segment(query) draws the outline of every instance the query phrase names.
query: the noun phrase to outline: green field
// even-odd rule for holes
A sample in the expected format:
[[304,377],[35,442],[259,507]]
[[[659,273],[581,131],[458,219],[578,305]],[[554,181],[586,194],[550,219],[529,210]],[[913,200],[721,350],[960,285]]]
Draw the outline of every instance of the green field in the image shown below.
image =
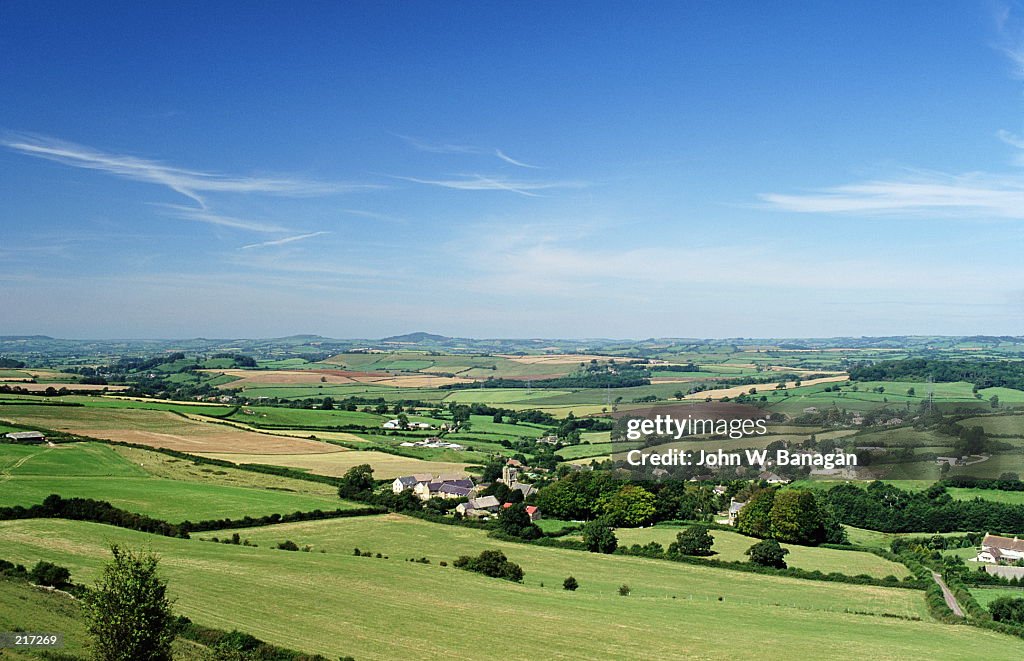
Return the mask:
[[[901,578],[910,574],[903,564],[894,563],[867,552],[851,551],[783,544],[790,552],[785,558],[788,565],[809,571],[838,572],[851,575],[865,574],[879,578],[891,575]],[[745,551],[760,540],[729,531],[712,530],[714,559],[725,561],[748,561]],[[616,529],[620,545],[646,544],[653,541],[660,543],[667,549],[684,527],[663,525],[650,528]]]
[[992,434],[1018,436],[1024,436],[1024,416],[1020,415],[998,415],[996,416],[987,416],[964,419],[960,424],[966,427],[975,426],[981,426],[987,433]]
[[1024,588],[996,587],[972,587],[970,590],[971,594],[978,602],[983,607],[987,607],[993,600],[1003,597],[1020,598],[1024,598]]
[[355,506],[339,499],[328,485],[320,485],[319,493],[310,493],[306,482],[277,478],[264,482],[274,488],[260,488],[255,485],[237,486],[218,479],[240,471],[210,467],[195,467],[195,472],[187,479],[161,478],[146,471],[147,463],[158,464],[172,459],[154,453],[136,450],[133,458],[142,459],[137,464],[110,447],[95,443],[78,443],[47,447],[0,444],[0,506],[29,505],[38,504],[51,494],[107,501],[120,508],[174,522],[267,515],[277,513],[345,508]]
[[[251,548],[159,537],[87,523],[46,520],[0,522],[0,557],[28,564],[42,558],[70,567],[76,580],[91,582],[113,542],[148,548],[162,556],[161,571],[169,582],[178,611],[207,626],[241,629],[276,644],[335,657],[348,653],[359,659],[390,659],[429,655],[522,659],[743,658],[753,649],[764,659],[818,658],[825,639],[831,656],[904,659],[973,659],[979,647],[994,658],[1017,658],[1024,653],[1024,641],[982,630],[845,612],[882,613],[927,618],[921,591],[839,584],[738,573],[661,561],[492,542],[477,531],[388,516],[278,526],[239,532],[262,546]],[[438,560],[497,546],[527,571],[522,586],[437,565]],[[487,622],[502,622],[512,613],[532,628],[512,646],[496,641],[491,627],[453,627],[452,614],[461,611]],[[266,544],[284,539],[325,549],[326,553],[292,553],[270,549]],[[390,560],[352,557],[352,546],[390,555]],[[578,578],[581,588],[573,594],[560,589],[561,579],[570,574]],[[633,591],[630,597],[618,597],[617,586],[627,582]],[[405,562],[405,557],[432,557],[430,565]],[[382,626],[382,622],[400,622],[401,626]],[[728,630],[728,636],[707,635]]]
[[1017,505],[1024,505],[1024,491],[1006,491],[990,489],[958,488],[947,488],[947,492],[955,499],[960,500],[970,500],[976,498],[996,502],[1007,503]]

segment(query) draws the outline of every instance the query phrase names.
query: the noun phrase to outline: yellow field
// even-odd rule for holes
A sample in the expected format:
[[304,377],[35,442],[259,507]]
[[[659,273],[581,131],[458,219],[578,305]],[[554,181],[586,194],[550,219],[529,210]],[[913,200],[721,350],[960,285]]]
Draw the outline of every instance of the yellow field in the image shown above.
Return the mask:
[[[775,390],[775,383],[751,383],[744,385],[703,391],[686,395],[684,399],[693,400],[702,400],[708,397],[715,399],[726,397],[734,397],[748,393],[751,388],[756,388],[761,395]],[[801,381],[801,386],[809,386],[824,383],[840,382],[850,380],[847,374]],[[796,388],[796,381],[787,381],[786,388]]]
[[29,426],[78,434],[98,438],[189,452],[249,453],[258,452],[262,454],[310,454],[339,452],[341,448],[326,443],[293,437],[253,432],[218,423],[201,422],[166,411],[127,409],[12,405],[4,407],[2,413],[6,419]]
[[274,454],[196,453],[206,457],[240,463],[266,464],[296,468],[323,475],[334,476],[341,476],[352,467],[361,464],[370,464],[374,470],[374,477],[378,479],[392,479],[396,477],[415,473],[450,474],[465,474],[466,464],[452,462],[426,461],[379,452],[356,450],[317,455],[307,454]]
[[459,383],[472,383],[473,379],[430,375],[426,374],[397,376],[385,373],[365,372],[347,372],[339,370],[257,370],[230,369],[226,370],[203,370],[207,372],[235,377],[237,380],[219,385],[223,389],[244,388],[248,386],[301,385],[337,385],[368,384],[386,386],[416,388],[430,388]]

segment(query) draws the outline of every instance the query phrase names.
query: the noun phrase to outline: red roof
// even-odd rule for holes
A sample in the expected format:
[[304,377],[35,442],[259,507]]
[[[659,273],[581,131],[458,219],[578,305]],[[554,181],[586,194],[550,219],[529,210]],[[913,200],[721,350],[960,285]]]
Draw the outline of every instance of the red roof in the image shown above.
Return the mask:
[[[532,516],[539,508],[536,506],[532,506],[526,505],[526,512]],[[514,503],[504,503],[502,507],[507,508],[511,507]]]

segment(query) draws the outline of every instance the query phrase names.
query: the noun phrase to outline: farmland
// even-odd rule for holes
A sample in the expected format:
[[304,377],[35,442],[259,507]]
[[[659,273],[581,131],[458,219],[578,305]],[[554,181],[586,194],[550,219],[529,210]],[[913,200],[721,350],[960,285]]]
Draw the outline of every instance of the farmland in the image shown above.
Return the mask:
[[[865,552],[849,551],[783,544],[790,552],[786,557],[786,562],[790,566],[810,571],[832,572],[837,571],[848,574],[865,574],[879,578],[891,575],[901,578],[910,574],[904,566]],[[729,531],[713,530],[714,544],[712,548],[715,559],[725,561],[746,561],[745,551],[760,540]],[[676,539],[676,534],[685,528],[676,526],[656,526],[652,528],[628,529],[619,529],[615,532],[621,543],[627,545],[658,542],[666,548]]]
[[130,449],[123,455],[120,449],[95,443],[77,443],[49,447],[0,445],[0,506],[28,506],[40,503],[50,494],[107,501],[119,508],[173,522],[266,515],[277,513],[345,508],[352,505],[339,500],[333,489],[326,485],[316,485],[315,493],[310,483],[271,476],[259,476],[245,485],[233,484],[235,471],[203,467],[173,471],[166,469],[174,463],[185,463],[156,453]]
[[[665,658],[690,657],[735,658],[771,639],[759,654],[763,658],[814,657],[822,635],[829,638],[831,653],[876,658],[972,658],[974,648],[984,646],[991,654],[1009,659],[1024,652],[1022,641],[985,631],[871,615],[885,613],[925,617],[918,591],[822,583],[744,574],[631,557],[595,556],[554,549],[494,544],[472,531],[378,516],[375,520],[337,520],[318,526],[298,524],[275,527],[273,537],[318,545],[325,553],[288,553],[261,546],[250,548],[150,536],[86,523],[41,520],[0,522],[0,556],[27,563],[41,556],[69,567],[79,580],[92,580],[111,542],[148,547],[161,556],[161,572],[168,580],[179,611],[208,626],[237,627],[272,642],[333,657],[349,653],[359,659],[390,659],[414,655],[458,655],[474,657],[494,646],[493,635],[486,627],[449,628],[451,612],[471,612],[487,621],[499,621],[511,611],[533,624],[532,633],[501,653],[506,659]],[[443,558],[485,547],[501,547],[528,572],[523,585],[499,581],[444,567],[405,562],[407,556]],[[389,560],[352,557],[352,545],[389,554]],[[746,623],[726,637],[709,637],[705,634],[738,619]],[[561,590],[560,579],[572,572],[582,585],[575,594]],[[618,597],[615,588],[624,581],[634,588],[631,597]],[[385,620],[403,621],[402,628],[381,627]],[[262,529],[242,532],[243,538],[270,532]],[[440,638],[434,633],[441,628],[450,632]]]
[[374,469],[374,477],[380,479],[392,479],[401,475],[416,473],[466,473],[467,464],[455,462],[427,461],[380,452],[364,451],[345,451],[327,454],[300,454],[290,455],[278,454],[274,455],[230,453],[202,453],[201,456],[241,463],[265,464],[289,467],[329,476],[340,476],[355,465],[370,464]]

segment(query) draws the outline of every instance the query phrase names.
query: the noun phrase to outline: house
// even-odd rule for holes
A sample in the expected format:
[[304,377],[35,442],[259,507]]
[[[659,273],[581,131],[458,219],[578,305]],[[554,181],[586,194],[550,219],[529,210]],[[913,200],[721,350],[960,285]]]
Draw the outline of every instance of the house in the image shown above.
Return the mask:
[[558,442],[558,437],[554,435],[549,435],[537,439],[536,443],[541,444],[556,445]]
[[767,482],[769,485],[788,484],[790,480],[789,480],[769,471],[764,471],[759,474],[757,479]]
[[746,505],[746,502],[741,502],[731,499],[728,514],[729,525],[736,525],[736,521],[740,510]]
[[36,431],[27,431],[23,432],[12,432],[5,435],[7,439],[17,443],[42,443],[46,441],[46,437],[43,433]]
[[[529,516],[531,521],[535,521],[541,518],[541,513],[538,507],[531,505],[527,505],[525,508],[527,513]],[[501,507],[504,509],[511,507],[514,503],[506,503]]]
[[948,464],[950,467],[966,465],[969,457],[965,456],[960,457],[937,457],[935,462],[939,465]]
[[724,485],[716,485],[713,490],[716,495],[720,496],[725,494],[728,488]]
[[502,479],[501,481],[510,486],[516,482],[519,474],[526,466],[521,462],[515,459],[509,459],[503,467],[502,470]]
[[533,495],[537,493],[537,489],[531,485],[524,483],[516,482],[510,485],[509,484],[510,489],[518,490],[522,493],[524,498]]
[[392,484],[393,493],[397,494],[408,489],[413,489],[418,483],[430,483],[434,477],[430,474],[413,474],[415,475],[402,476],[395,479]]
[[501,507],[501,504],[495,496],[485,496],[478,498],[472,498],[467,501],[456,506],[456,511],[465,516],[482,516],[497,510]]
[[393,419],[387,421],[382,424],[382,428],[394,430],[403,428],[401,421],[397,419]]
[[430,481],[417,483],[413,489],[414,494],[422,500],[428,500],[435,497],[450,498],[467,497],[475,485],[469,478],[454,478],[450,476],[440,476]]
[[811,406],[812,407],[807,407],[803,409],[803,413],[807,414],[811,414],[816,413],[819,411],[817,407]]
[[998,564],[1007,563],[1013,563],[1019,560],[1024,560],[1024,540],[1017,537],[1012,538],[986,534],[981,543],[981,550],[973,561]]

